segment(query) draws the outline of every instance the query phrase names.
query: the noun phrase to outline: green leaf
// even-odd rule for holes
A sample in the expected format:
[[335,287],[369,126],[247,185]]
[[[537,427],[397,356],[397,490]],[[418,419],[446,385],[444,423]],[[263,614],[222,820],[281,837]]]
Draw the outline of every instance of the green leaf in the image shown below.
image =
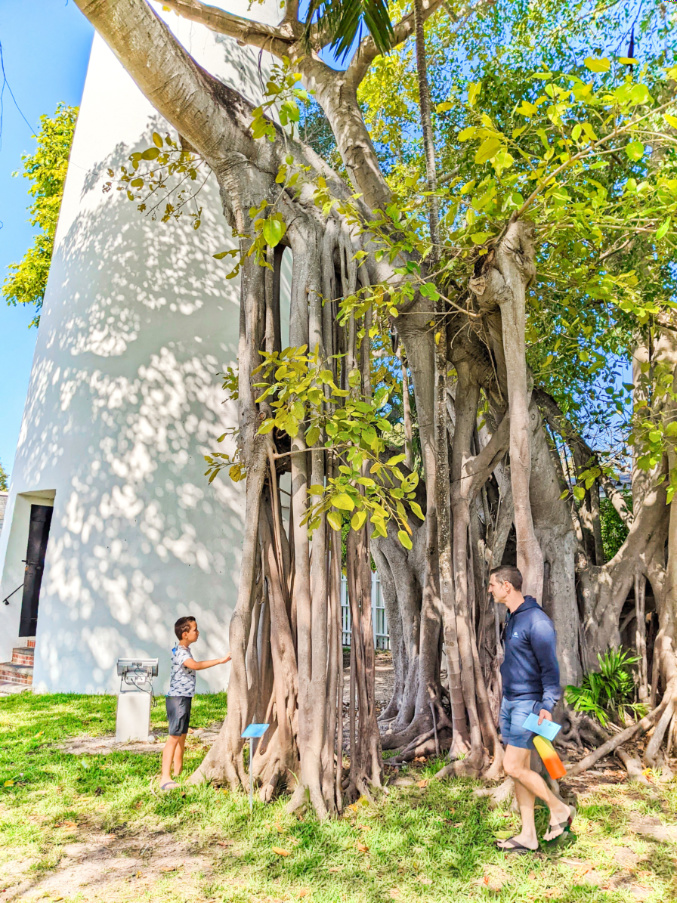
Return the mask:
[[406,549],[412,549],[412,542],[410,537],[408,533],[404,530],[400,530],[397,535],[400,542]]
[[263,435],[267,434],[271,432],[275,426],[275,419],[266,419],[259,428],[258,433],[259,435]]
[[466,141],[475,136],[477,130],[474,126],[470,126],[463,129],[458,135],[458,140],[462,142]]
[[156,159],[159,155],[160,151],[159,151],[158,147],[152,147],[145,150],[141,155],[141,159],[150,161]]
[[584,61],[585,66],[592,72],[599,73],[607,72],[610,70],[611,66],[609,59],[605,58],[596,58],[589,56]]
[[353,499],[346,493],[339,493],[331,497],[331,502],[334,507],[342,510],[351,511],[354,509],[355,505]]
[[630,160],[636,161],[641,159],[644,154],[644,146],[641,142],[634,140],[636,141],[629,142],[625,149],[626,154]]
[[516,112],[528,118],[534,115],[537,111],[538,107],[524,99],[516,110]]
[[667,233],[670,227],[671,223],[671,217],[668,217],[658,229],[656,232],[656,239],[659,240],[663,238]]
[[583,487],[578,485],[573,488],[573,494],[575,499],[579,501],[583,500],[585,496],[585,491]]
[[437,301],[440,297],[434,285],[430,283],[426,283],[421,286],[419,290],[421,295],[426,298],[432,301]]
[[491,237],[491,232],[479,232],[470,235],[470,238],[473,243],[478,245],[483,244]]
[[495,137],[489,137],[484,140],[480,146],[474,158],[476,163],[481,164],[486,162],[493,158],[501,146],[501,140]]
[[306,433],[306,442],[308,446],[314,446],[318,439],[320,435],[320,430],[318,426],[311,426]]
[[366,511],[365,512],[363,509],[356,511],[351,520],[351,526],[353,530],[357,531],[361,529],[366,519]]
[[362,437],[365,443],[372,448],[377,441],[377,435],[375,429],[372,427],[368,427],[363,431]]
[[278,217],[273,218],[271,217],[264,222],[263,229],[263,236],[267,244],[271,247],[276,247],[282,239],[286,231],[286,224]]
[[334,530],[340,531],[342,527],[342,519],[340,514],[336,511],[329,511],[327,514],[327,519],[329,523]]
[[409,501],[409,505],[413,513],[421,520],[425,520],[425,515],[424,515],[420,506],[417,502],[413,501]]
[[482,86],[482,81],[479,82],[471,83],[468,90],[468,105],[473,106],[476,100],[480,93]]

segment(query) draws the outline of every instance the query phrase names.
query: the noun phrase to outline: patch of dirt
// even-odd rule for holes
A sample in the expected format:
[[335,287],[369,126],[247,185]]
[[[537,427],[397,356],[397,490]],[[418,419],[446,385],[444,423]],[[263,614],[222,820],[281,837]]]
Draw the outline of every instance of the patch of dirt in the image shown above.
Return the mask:
[[629,826],[630,830],[637,834],[662,843],[677,843],[677,826],[672,826],[664,825],[658,817],[635,814],[632,817]]
[[[94,737],[87,735],[81,735],[67,740],[56,747],[64,752],[75,755],[106,755],[112,752],[156,753],[160,752],[166,736],[161,736],[152,741],[136,741],[124,743],[117,743],[114,735],[106,735]],[[211,745],[218,735],[221,725],[217,723],[208,728],[200,729],[189,729],[189,740],[194,740]]]
[[28,901],[47,896],[58,899],[86,894],[86,901],[115,900],[119,891],[128,900],[131,887],[141,895],[151,890],[159,879],[174,879],[180,883],[182,894],[189,894],[192,899],[201,899],[200,884],[211,873],[211,858],[195,850],[188,844],[176,840],[171,834],[159,832],[135,837],[123,838],[114,834],[91,833],[83,841],[66,844],[60,848],[61,857],[56,868],[30,878],[31,862],[21,862],[23,874],[13,874],[7,882],[7,873],[3,870],[2,883],[5,888],[2,897],[3,901]]
[[640,856],[629,849],[624,847],[621,847],[614,849],[614,860],[622,867],[628,869],[634,869],[640,860]]
[[[559,861],[561,865],[568,866],[572,871],[571,880],[574,886],[581,886],[598,887],[605,891],[612,890],[619,890],[631,893],[634,898],[641,901],[647,899],[652,893],[651,888],[639,883],[634,875],[627,872],[623,872],[611,875],[605,870],[597,868],[593,860],[587,860],[572,858],[561,858]],[[615,852],[615,858],[618,863],[633,869],[640,858],[630,851],[618,847]]]

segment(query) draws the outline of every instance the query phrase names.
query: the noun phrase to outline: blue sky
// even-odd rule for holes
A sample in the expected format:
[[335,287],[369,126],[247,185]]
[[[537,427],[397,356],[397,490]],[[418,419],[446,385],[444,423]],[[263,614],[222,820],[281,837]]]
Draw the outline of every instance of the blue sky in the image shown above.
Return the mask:
[[[0,41],[2,45],[6,78],[26,119],[37,130],[41,114],[54,114],[58,101],[78,106],[81,97],[92,38],[92,28],[71,0],[0,0]],[[0,281],[4,282],[8,264],[19,260],[31,242],[32,228],[27,221],[28,181],[21,177],[13,178],[12,173],[21,168],[21,153],[34,150],[33,132],[17,111],[6,85],[3,95],[3,114],[0,157]],[[0,407],[0,460],[7,471],[11,471],[26,395],[37,331],[28,328],[33,312],[5,305],[3,297],[0,301],[0,384],[2,388],[2,403]]]

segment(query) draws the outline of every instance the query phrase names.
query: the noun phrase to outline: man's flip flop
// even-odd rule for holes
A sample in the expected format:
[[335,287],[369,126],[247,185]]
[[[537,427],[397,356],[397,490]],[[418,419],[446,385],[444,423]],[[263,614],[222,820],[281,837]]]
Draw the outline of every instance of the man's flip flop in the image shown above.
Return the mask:
[[179,787],[179,784],[172,780],[167,782],[166,782],[160,786],[160,790],[165,792],[180,788]]
[[550,845],[562,840],[570,831],[573,821],[576,816],[576,811],[575,807],[569,806],[570,814],[566,820],[555,825],[549,825],[548,830],[553,830],[560,829],[558,834],[543,842]]
[[535,853],[537,851],[523,845],[516,840],[515,837],[511,837],[500,844],[498,842],[495,844],[497,849],[500,851],[522,855],[529,853]]

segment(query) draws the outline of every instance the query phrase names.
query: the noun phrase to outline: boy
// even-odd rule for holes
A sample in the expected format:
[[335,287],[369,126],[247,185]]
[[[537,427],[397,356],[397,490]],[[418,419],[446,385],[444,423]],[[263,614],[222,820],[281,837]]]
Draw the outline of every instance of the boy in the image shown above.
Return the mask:
[[185,742],[189,726],[191,706],[196,686],[196,671],[227,663],[231,658],[230,654],[224,658],[198,662],[193,659],[190,644],[198,640],[199,634],[195,617],[187,616],[178,619],[173,627],[179,644],[172,650],[172,666],[169,691],[166,698],[166,706],[169,725],[169,735],[163,751],[160,787],[161,791],[169,791],[179,786],[171,777],[172,763],[175,777],[178,777],[182,770]]

